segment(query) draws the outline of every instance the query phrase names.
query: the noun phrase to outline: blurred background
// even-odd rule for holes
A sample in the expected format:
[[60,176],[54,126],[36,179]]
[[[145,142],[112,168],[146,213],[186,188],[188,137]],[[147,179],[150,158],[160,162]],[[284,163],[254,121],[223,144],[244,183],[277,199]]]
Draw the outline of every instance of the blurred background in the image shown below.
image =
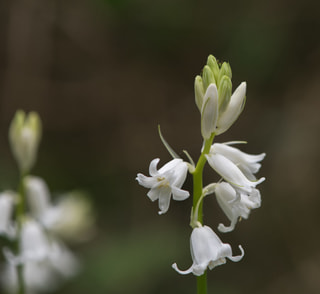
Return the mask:
[[[228,263],[209,272],[209,293],[223,294],[248,293],[320,293],[320,201],[318,184],[320,157],[320,70],[319,9],[317,1],[208,1],[176,0],[149,1],[145,0],[2,0],[0,7],[0,190],[17,187],[18,172],[9,147],[7,136],[9,124],[17,109],[38,111],[42,119],[44,131],[36,166],[32,173],[45,179],[54,195],[78,188],[88,193],[95,208],[96,228],[94,237],[74,248],[82,260],[83,270],[76,278],[62,285],[56,293],[120,294],[125,293],[195,293],[195,279],[192,275],[180,276],[170,266],[175,261],[183,270],[191,265],[189,238],[191,230],[188,226],[192,199],[179,203],[173,201],[167,214],[158,217],[158,206],[146,197],[147,191],[134,180],[138,171],[147,174],[150,160],[161,157],[160,166],[170,159],[158,136],[157,125],[161,124],[163,135],[180,155],[185,148],[196,160],[201,149],[200,117],[194,102],[193,86],[194,78],[201,71],[210,53],[222,61],[229,61],[232,67],[234,89],[242,81],[248,81],[246,108],[231,130],[217,138],[218,142],[233,140],[247,140],[248,144],[240,148],[249,153],[268,153],[258,176],[265,176],[267,180],[259,186],[262,194],[262,208],[253,211],[249,219],[242,221],[232,233],[219,235],[223,241],[232,244],[234,254],[240,254],[237,247],[240,243],[247,253],[240,263]],[[228,223],[213,197],[205,200],[205,223],[215,228],[221,222]],[[205,179],[206,184],[216,179],[208,167]],[[191,190],[191,177],[184,187]]]

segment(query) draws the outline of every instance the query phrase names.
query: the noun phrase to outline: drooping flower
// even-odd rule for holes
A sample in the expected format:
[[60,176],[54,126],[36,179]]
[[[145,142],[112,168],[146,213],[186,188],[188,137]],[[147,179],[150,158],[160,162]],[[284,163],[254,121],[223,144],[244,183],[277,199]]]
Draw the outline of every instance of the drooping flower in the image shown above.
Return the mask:
[[11,220],[12,212],[13,212],[14,196],[13,192],[8,191],[0,193],[0,235],[3,235],[7,237],[11,238],[14,236],[15,232],[14,226]]
[[36,112],[31,112],[26,116],[25,111],[18,110],[15,115],[10,126],[9,133],[9,137],[12,151],[15,158],[18,164],[20,171],[23,173],[29,172],[33,166],[36,160],[38,147],[41,137],[41,122],[40,118]]
[[189,192],[181,189],[187,175],[188,167],[187,163],[180,159],[174,159],[170,161],[158,170],[157,169],[157,165],[160,159],[157,158],[151,161],[149,168],[150,178],[140,173],[137,175],[136,179],[140,185],[151,189],[146,195],[153,201],[159,200],[159,214],[163,214],[168,211],[169,206],[171,197],[171,194],[174,200],[182,201],[189,197]]
[[261,198],[260,193],[258,189],[252,189],[252,192],[248,194],[242,193],[237,192],[230,184],[225,182],[220,183],[216,184],[215,191],[217,201],[224,212],[231,222],[231,224],[227,228],[224,224],[219,224],[218,229],[222,232],[229,232],[234,229],[239,217],[247,219],[250,213],[251,209],[259,208],[261,204]]
[[71,192],[61,196],[57,203],[53,204],[51,202],[50,192],[46,183],[42,178],[34,176],[26,176],[24,181],[27,199],[32,216],[36,218],[45,228],[65,239],[72,241],[80,241],[86,239],[91,234],[91,230],[93,227],[94,220],[90,203],[85,197],[84,195],[79,192]]
[[220,239],[210,227],[206,226],[201,226],[193,229],[190,240],[191,251],[191,255],[193,260],[192,266],[188,269],[184,271],[179,270],[175,262],[172,266],[178,273],[183,274],[187,274],[192,273],[197,276],[203,275],[207,268],[212,269],[217,266],[226,263],[226,258],[236,262],[240,261],[244,255],[244,251],[240,245],[239,247],[241,251],[241,256],[232,256],[232,250],[230,245],[222,242]]
[[8,262],[1,277],[1,281],[5,288],[10,292],[16,292],[18,285],[18,279],[16,271],[16,266],[23,263],[23,272],[26,289],[28,294],[32,294],[40,292],[49,291],[54,289],[61,278],[70,278],[78,272],[79,264],[77,260],[69,250],[61,243],[47,236],[40,225],[35,220],[29,219],[23,223],[21,234],[21,251],[17,256],[5,247],[3,251]]
[[243,152],[236,148],[229,146],[226,144],[220,144],[216,143],[211,146],[210,153],[206,155],[209,164],[224,180],[228,182],[232,185],[237,189],[242,191],[246,193],[251,193],[253,188],[254,188],[266,179],[263,177],[256,181],[254,174],[259,170],[260,166],[259,162],[264,158],[265,154],[255,155],[250,155]]

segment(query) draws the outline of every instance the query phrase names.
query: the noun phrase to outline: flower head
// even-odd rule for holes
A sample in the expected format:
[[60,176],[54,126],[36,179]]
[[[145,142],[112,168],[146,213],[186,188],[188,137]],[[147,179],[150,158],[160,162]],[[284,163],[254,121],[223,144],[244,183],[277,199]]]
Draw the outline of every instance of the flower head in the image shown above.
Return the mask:
[[136,179],[140,185],[151,189],[146,195],[153,201],[159,200],[159,214],[164,214],[168,210],[170,202],[171,194],[174,200],[182,201],[189,197],[189,192],[181,189],[182,186],[186,178],[188,167],[187,163],[180,159],[174,159],[170,161],[158,170],[157,169],[157,165],[160,159],[157,158],[151,161],[149,168],[150,178],[140,173],[138,174]]
[[61,243],[49,238],[45,233],[41,226],[35,221],[31,219],[27,219],[22,226],[21,239],[21,251],[18,256],[14,255],[9,249],[5,248],[3,250],[8,262],[1,276],[1,281],[6,289],[11,292],[16,292],[18,283],[18,279],[16,271],[16,265],[23,264],[25,286],[28,294],[31,294],[51,290],[55,287],[61,278],[68,278],[74,275],[78,272],[79,265],[77,260],[69,250]]
[[261,165],[259,163],[266,155],[263,153],[259,155],[250,155],[243,152],[236,148],[232,147],[227,144],[222,144],[216,143],[211,146],[211,148],[209,153],[206,157],[210,166],[225,180],[235,187],[237,189],[247,193],[251,193],[253,188],[257,185],[265,180],[265,178],[261,178],[257,181],[254,175],[259,169]]
[[203,275],[207,268],[212,269],[217,266],[226,263],[226,258],[227,258],[235,262],[240,261],[244,255],[244,251],[240,245],[239,247],[241,251],[241,256],[232,256],[232,250],[230,245],[223,243],[210,227],[206,226],[201,226],[193,229],[190,240],[191,251],[191,255],[193,260],[192,266],[188,269],[184,271],[179,270],[175,262],[172,266],[175,270],[181,274],[187,274],[192,273],[197,276]]
[[29,172],[33,166],[36,160],[37,153],[38,147],[41,137],[41,122],[40,118],[36,112],[31,112],[26,116],[24,111],[19,110],[16,113],[11,123],[9,131],[9,137],[13,154],[18,164],[20,171],[23,173]]
[[261,204],[261,198],[260,193],[258,189],[252,189],[252,192],[248,194],[242,193],[237,192],[230,184],[225,182],[221,182],[216,185],[215,190],[217,201],[224,212],[231,222],[230,226],[226,227],[224,224],[219,224],[218,229],[222,232],[229,232],[234,229],[239,217],[247,219],[250,213],[251,209],[259,208]]

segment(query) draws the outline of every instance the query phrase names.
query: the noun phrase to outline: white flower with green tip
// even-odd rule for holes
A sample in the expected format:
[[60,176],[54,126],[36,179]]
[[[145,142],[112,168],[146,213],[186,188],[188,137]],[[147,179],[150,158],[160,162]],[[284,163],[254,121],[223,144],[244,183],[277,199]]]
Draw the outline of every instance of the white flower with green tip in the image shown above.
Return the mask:
[[239,247],[241,251],[241,256],[232,256],[232,250],[230,245],[222,242],[216,234],[210,227],[206,226],[201,226],[193,229],[190,240],[191,252],[193,263],[190,268],[184,271],[178,269],[176,262],[172,266],[178,273],[183,274],[187,274],[192,273],[197,276],[203,275],[207,268],[212,269],[215,267],[226,263],[226,258],[236,262],[240,261],[244,255],[244,251],[240,245]]
[[169,207],[171,196],[174,200],[181,201],[187,199],[190,195],[188,191],[180,189],[182,186],[186,178],[188,170],[188,164],[181,159],[176,158],[167,163],[157,171],[157,165],[160,160],[158,158],[151,161],[149,168],[150,178],[140,173],[137,175],[136,179],[140,185],[151,189],[146,195],[153,201],[159,200],[159,214],[163,214],[167,212]]

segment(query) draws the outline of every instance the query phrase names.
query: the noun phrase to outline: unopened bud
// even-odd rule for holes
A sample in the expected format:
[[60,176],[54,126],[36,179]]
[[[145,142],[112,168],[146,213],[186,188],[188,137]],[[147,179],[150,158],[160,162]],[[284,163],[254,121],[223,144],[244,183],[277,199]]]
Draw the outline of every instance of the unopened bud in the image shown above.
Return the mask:
[[214,75],[212,71],[208,65],[206,65],[203,70],[202,78],[203,80],[203,86],[205,92],[210,84],[214,84],[216,83],[215,80]]
[[24,111],[18,110],[15,115],[11,123],[9,130],[9,138],[13,154],[18,164],[21,173],[26,173],[30,171],[34,164],[36,159],[38,147],[41,137],[42,130],[40,118],[36,112],[31,112],[26,116]]
[[229,77],[225,75],[221,78],[218,88],[219,102],[219,111],[220,113],[224,112],[228,105],[229,104],[232,92],[232,83]]
[[214,75],[215,81],[217,81],[219,76],[219,66],[216,59],[213,55],[209,55],[207,60],[207,64],[210,68]]
[[218,84],[224,75],[225,75],[229,77],[231,80],[232,78],[232,73],[231,68],[229,64],[230,63],[224,62],[221,67],[220,70],[218,80]]
[[204,93],[203,82],[201,76],[197,75],[199,76],[196,76],[194,85],[195,97],[195,101],[198,108],[200,112],[201,112],[203,101]]

